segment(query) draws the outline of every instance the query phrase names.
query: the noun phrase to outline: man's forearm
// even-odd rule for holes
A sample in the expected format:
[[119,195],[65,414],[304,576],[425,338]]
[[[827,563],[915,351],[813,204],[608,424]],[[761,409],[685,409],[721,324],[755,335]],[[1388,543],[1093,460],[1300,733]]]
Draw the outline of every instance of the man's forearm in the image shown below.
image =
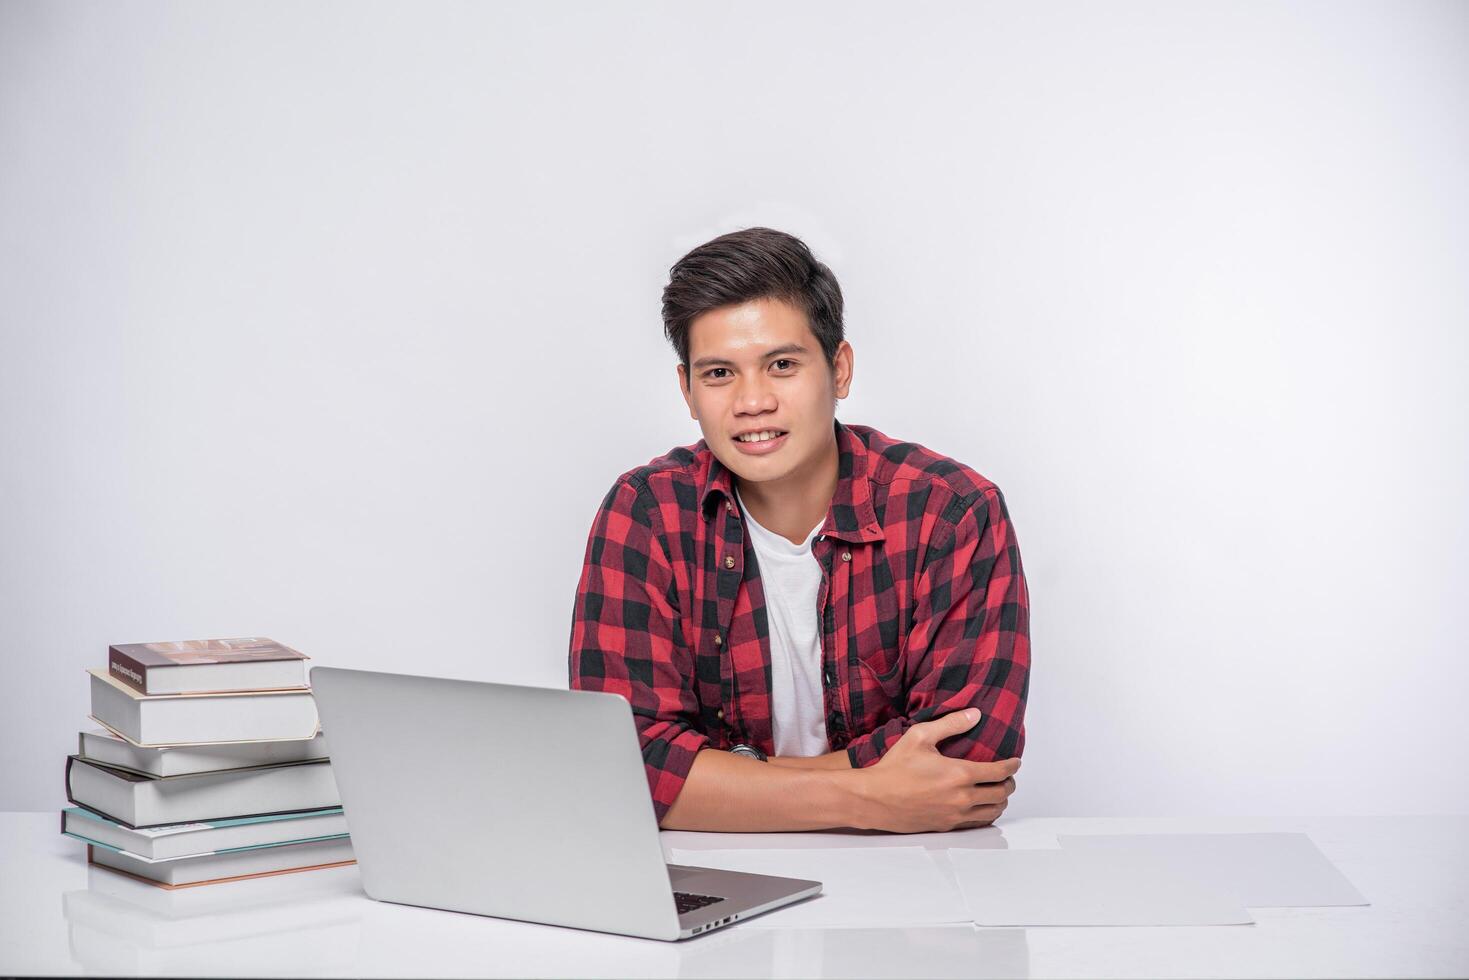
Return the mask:
[[840,750],[812,757],[773,756],[768,759],[769,764],[791,768],[837,770],[848,770],[852,768],[849,756],[845,750]]
[[[842,752],[803,760],[786,759],[765,763],[713,749],[699,751],[681,791],[661,823],[663,829],[726,832],[802,831],[865,826],[869,805],[860,792],[864,771],[851,769]],[[841,768],[833,766],[831,756],[842,756]]]

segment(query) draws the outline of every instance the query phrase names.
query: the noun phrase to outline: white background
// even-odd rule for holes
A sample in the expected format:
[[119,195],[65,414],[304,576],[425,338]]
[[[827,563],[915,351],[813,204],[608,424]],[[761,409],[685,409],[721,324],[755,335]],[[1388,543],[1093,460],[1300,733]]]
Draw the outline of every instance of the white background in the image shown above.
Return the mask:
[[85,667],[103,665],[108,642],[267,634],[328,664],[563,686],[573,593],[592,515],[615,475],[700,435],[684,411],[658,314],[666,268],[688,248],[724,230],[765,222],[801,235],[832,265],[846,292],[857,379],[841,416],[958,457],[1002,486],[1015,521],[1031,588],[1034,668],[1017,814],[1443,813],[1469,810],[1466,638],[1469,528],[1469,7],[1461,3],[1127,4],[151,4],[5,1],[0,27],[0,809],[61,806],[61,767],[87,711]]

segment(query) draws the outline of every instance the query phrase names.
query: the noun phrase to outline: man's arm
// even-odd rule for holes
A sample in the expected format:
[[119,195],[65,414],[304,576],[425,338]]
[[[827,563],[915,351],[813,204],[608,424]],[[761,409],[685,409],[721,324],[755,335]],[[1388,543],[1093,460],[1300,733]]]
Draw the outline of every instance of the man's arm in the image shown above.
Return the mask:
[[642,487],[620,480],[604,498],[590,533],[574,609],[569,656],[570,687],[621,694],[631,704],[656,815],[660,821],[679,792],[696,757],[709,740],[696,726],[698,703],[692,686],[695,673],[690,649],[674,640],[677,611],[672,600],[672,568],[651,523],[656,506]]
[[[909,832],[944,831],[993,823],[1012,791],[1019,760],[981,763],[947,757],[939,752],[937,743],[960,735],[974,726],[979,714],[971,709],[910,727],[880,762],[866,769],[828,767],[831,755],[842,761],[843,753],[771,764],[707,748],[699,753],[678,796],[662,821],[662,828],[724,832],[797,831],[848,828]],[[789,765],[793,761],[808,763],[822,762],[822,766]]]
[[1030,658],[1028,592],[1015,533],[999,489],[991,488],[969,500],[955,500],[956,513],[952,534],[934,539],[917,582],[914,616],[904,651],[912,663],[904,672],[910,681],[905,714],[854,740],[846,747],[853,767],[871,767],[892,750],[910,727],[965,708],[976,707],[984,714],[980,725],[943,745],[946,756],[983,762],[1020,757],[1024,746],[1023,718],[1027,696]]
[[848,755],[843,749],[812,757],[786,756],[775,756],[769,757],[768,762],[772,765],[781,767],[805,769],[847,770],[852,768]]

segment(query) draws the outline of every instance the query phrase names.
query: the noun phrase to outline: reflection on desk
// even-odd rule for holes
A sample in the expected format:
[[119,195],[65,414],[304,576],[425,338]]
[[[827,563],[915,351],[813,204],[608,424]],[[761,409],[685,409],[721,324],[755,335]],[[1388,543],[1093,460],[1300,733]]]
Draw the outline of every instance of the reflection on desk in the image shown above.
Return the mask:
[[303,880],[287,884],[282,876],[237,883],[262,886],[239,890],[214,886],[174,891],[157,888],[98,867],[87,867],[87,888],[65,892],[62,899],[72,957],[88,971],[167,975],[218,971],[220,963],[248,963],[263,972],[351,970],[356,961],[361,916],[340,904],[319,901],[341,891],[341,883],[321,880],[337,869],[295,876]]
[[355,868],[333,869],[352,881],[319,881],[313,888],[269,878],[236,900],[200,895],[205,889],[169,893],[96,868],[89,868],[87,888],[63,894],[71,956],[86,971],[148,975],[208,975],[212,973],[377,973],[371,966],[409,963],[421,975],[591,975],[669,977],[829,976],[868,977],[891,976],[886,963],[923,963],[925,975],[939,977],[1013,977],[1029,973],[1024,930],[976,930],[967,925],[863,930],[724,930],[701,941],[672,944],[405,907],[337,901],[358,887]]

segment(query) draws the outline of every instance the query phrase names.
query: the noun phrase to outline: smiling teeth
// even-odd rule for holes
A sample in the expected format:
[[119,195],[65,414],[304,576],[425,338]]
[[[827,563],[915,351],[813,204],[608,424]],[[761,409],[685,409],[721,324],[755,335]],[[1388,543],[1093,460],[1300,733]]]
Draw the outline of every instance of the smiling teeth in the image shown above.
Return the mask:
[[777,430],[768,430],[761,432],[748,434],[736,437],[738,441],[747,442],[761,442],[776,438],[783,433]]

